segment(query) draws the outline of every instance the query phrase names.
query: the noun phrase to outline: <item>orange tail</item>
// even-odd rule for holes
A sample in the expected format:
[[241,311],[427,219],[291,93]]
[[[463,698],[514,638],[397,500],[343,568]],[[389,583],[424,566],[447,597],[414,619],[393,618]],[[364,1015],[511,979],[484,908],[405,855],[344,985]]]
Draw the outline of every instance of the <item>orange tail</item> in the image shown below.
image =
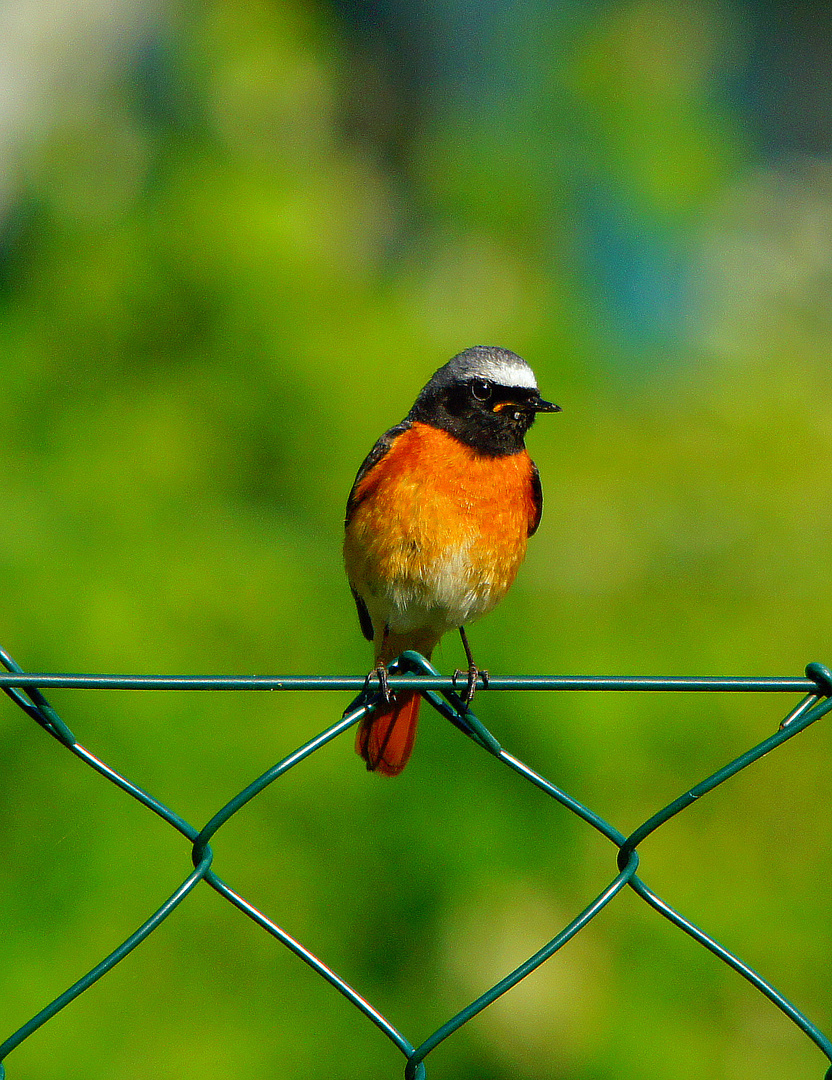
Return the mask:
[[394,701],[382,712],[377,712],[364,718],[359,727],[356,739],[356,752],[365,760],[368,770],[376,771],[388,776],[396,776],[403,770],[410,756],[415,739],[421,695],[413,690],[398,691]]

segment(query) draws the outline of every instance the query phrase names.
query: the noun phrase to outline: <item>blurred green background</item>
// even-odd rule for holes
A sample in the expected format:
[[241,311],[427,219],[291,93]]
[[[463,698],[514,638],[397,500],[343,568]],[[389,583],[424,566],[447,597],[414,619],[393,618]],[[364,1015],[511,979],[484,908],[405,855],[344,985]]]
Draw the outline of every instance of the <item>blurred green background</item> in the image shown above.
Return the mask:
[[[339,564],[343,505],[357,466],[378,435],[401,418],[434,368],[471,343],[503,345],[526,357],[563,415],[539,421],[528,441],[545,483],[545,517],[512,594],[470,634],[476,656],[496,674],[801,674],[808,660],[831,662],[827,586],[832,544],[829,297],[832,280],[832,18],[823,3],[604,2],[340,0],[17,0],[0,8],[0,271],[2,644],[29,670],[213,674],[363,674],[371,662]],[[345,736],[262,795],[216,837],[217,872],[342,973],[416,1043],[550,938],[613,877],[613,849],[425,711],[413,763],[396,783],[365,774]],[[400,1077],[404,1059],[360,1014],[207,888],[201,888],[132,957],[8,1057],[9,1080]],[[811,1043],[742,980],[625,893],[559,955],[427,1059],[431,1080],[819,1080],[825,1062]],[[188,853],[172,831],[77,762],[9,703],[0,706],[0,889],[2,1038],[18,1027],[134,930],[187,873]],[[688,811],[643,845],[643,876],[658,892],[762,972],[826,1031],[832,1028],[830,728],[823,722]],[[625,831],[774,729],[794,700],[776,697],[484,694],[476,711],[505,746]],[[61,692],[50,697],[82,743],[198,825],[267,767],[336,719],[348,695]],[[463,659],[450,637],[434,658],[448,672]]]

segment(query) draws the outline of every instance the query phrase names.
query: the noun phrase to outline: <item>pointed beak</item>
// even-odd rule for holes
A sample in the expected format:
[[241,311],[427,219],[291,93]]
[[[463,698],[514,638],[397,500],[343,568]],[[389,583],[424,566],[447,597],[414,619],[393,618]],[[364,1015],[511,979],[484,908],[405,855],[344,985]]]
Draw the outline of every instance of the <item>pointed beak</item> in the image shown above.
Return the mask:
[[560,406],[544,400],[540,397],[539,393],[528,391],[519,399],[498,401],[492,408],[493,412],[500,413],[505,410],[518,409],[527,413],[550,412],[558,412],[562,411]]
[[535,412],[558,412],[563,411],[559,405],[549,402],[539,397],[530,400],[525,406]]

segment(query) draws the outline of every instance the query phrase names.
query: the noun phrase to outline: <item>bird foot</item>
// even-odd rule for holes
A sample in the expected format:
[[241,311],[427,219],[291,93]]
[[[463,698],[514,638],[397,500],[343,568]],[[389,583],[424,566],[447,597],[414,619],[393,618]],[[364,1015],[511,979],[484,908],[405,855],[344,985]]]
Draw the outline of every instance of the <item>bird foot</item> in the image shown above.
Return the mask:
[[385,704],[389,705],[394,698],[389,686],[387,667],[380,663],[372,670],[368,674],[365,680],[364,689],[364,693],[369,695],[372,681],[377,680],[381,696]]
[[478,684],[481,680],[483,688],[487,688],[489,683],[489,672],[484,669],[478,669],[472,662],[467,670],[456,669],[453,676],[453,684],[455,689],[457,689],[457,680],[464,676],[467,681],[465,692],[461,695],[465,705],[468,706],[473,698],[478,686]]

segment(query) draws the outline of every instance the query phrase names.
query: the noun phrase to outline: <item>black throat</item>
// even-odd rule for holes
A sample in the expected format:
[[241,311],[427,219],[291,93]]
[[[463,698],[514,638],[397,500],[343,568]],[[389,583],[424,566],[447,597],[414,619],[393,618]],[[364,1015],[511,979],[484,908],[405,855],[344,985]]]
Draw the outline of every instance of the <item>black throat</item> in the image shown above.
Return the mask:
[[465,384],[437,387],[429,384],[420,395],[406,419],[423,423],[447,432],[484,456],[499,457],[513,455],[525,449],[524,437],[534,421],[535,411],[524,407],[524,399],[532,399],[533,393],[522,388],[495,387],[496,394],[489,402],[480,402],[472,398],[469,388]]

